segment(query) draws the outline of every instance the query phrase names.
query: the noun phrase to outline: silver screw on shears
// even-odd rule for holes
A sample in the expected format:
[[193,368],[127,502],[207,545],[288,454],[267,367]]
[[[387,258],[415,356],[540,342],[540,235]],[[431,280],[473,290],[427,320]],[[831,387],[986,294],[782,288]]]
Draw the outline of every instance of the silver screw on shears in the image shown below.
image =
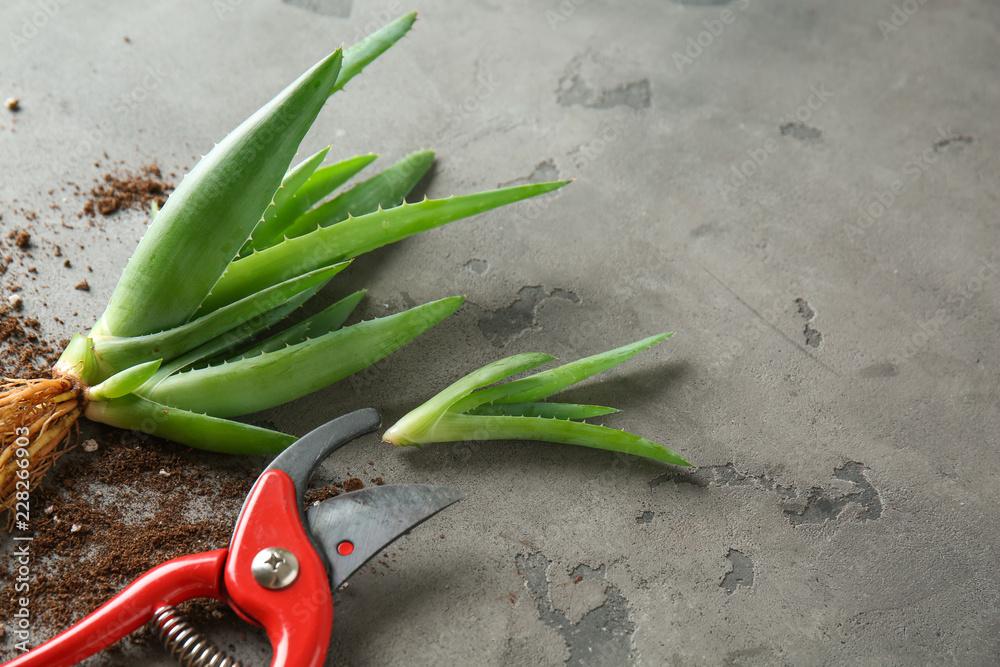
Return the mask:
[[282,589],[292,584],[297,578],[299,571],[299,564],[297,559],[291,551],[275,547],[270,547],[262,550],[253,558],[251,565],[251,571],[256,581],[263,587],[274,590]]

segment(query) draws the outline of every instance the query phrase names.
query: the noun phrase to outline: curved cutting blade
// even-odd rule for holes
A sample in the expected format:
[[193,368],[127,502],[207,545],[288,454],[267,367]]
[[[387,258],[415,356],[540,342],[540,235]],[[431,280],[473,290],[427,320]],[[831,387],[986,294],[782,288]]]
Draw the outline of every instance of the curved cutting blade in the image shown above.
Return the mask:
[[[381,417],[375,409],[367,408],[354,411],[330,421],[310,432],[295,442],[277,456],[261,474],[261,476],[272,470],[280,470],[288,474],[295,486],[296,499],[300,515],[305,524],[304,495],[309,486],[309,481],[317,466],[335,450],[361,436],[371,432],[378,428],[381,422]],[[322,546],[314,536],[310,535],[310,540],[320,556],[324,556]],[[243,516],[253,492],[245,500],[236,525],[242,524]]]
[[322,546],[331,568],[331,589],[335,590],[364,563],[401,535],[443,509],[464,497],[464,493],[443,487],[427,485],[392,485],[367,488],[337,496],[308,509],[306,515],[311,537]]
[[295,484],[300,508],[311,477],[317,466],[335,450],[353,440],[378,428],[381,423],[381,417],[375,409],[365,408],[347,414],[333,420],[313,430],[291,445],[271,462],[264,472],[277,469],[286,472]]

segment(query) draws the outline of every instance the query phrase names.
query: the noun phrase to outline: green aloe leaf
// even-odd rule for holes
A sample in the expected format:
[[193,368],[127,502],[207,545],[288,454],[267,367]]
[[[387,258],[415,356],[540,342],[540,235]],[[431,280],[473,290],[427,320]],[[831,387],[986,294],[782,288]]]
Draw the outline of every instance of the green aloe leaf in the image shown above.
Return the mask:
[[543,402],[525,402],[523,403],[501,403],[482,405],[473,408],[466,413],[470,415],[534,417],[565,420],[584,419],[616,413],[617,409],[600,406]]
[[88,390],[88,398],[92,401],[102,401],[121,397],[133,392],[152,377],[160,367],[162,359],[152,361],[134,366],[112,376]]
[[568,181],[531,184],[466,195],[402,205],[355,218],[350,218],[330,227],[322,228],[300,237],[286,240],[274,246],[233,262],[203,305],[209,312],[293,276],[304,270],[311,270],[353,257],[427,230],[508,204],[555,190],[565,185]]
[[433,437],[428,434],[444,413],[464,397],[477,389],[519,373],[553,361],[556,357],[540,353],[525,353],[501,359],[478,369],[458,380],[437,394],[418,408],[407,414],[385,433],[385,439],[394,444],[405,444],[399,440],[411,442],[434,442]]
[[464,297],[450,297],[389,316],[364,322],[278,350],[222,364],[176,374],[163,380],[149,393],[140,388],[140,393],[152,401],[222,417],[234,416],[262,410],[296,399],[342,379],[380,360],[453,313],[462,303]]
[[[264,227],[254,232],[252,245],[241,251],[240,256],[250,253],[251,248],[265,248],[277,242],[288,225],[314,205],[345,183],[378,156],[368,155],[353,158],[317,171],[307,184],[296,192],[296,201],[286,202],[287,206]],[[408,32],[416,20],[416,12],[412,12],[395,20],[346,50],[343,55],[342,66],[330,95],[344,88],[346,84]]]
[[298,439],[294,436],[229,420],[221,419],[164,405],[132,394],[107,401],[96,401],[87,405],[86,415],[90,420],[117,427],[140,431],[193,447],[214,452],[238,454],[270,454],[282,451]]
[[234,361],[240,358],[247,358],[261,353],[277,351],[287,346],[296,344],[338,329],[350,316],[366,293],[366,290],[359,290],[313,316],[253,346],[226,360]]
[[231,356],[238,349],[278,323],[297,309],[322,289],[325,283],[306,290],[294,296],[283,304],[251,319],[162,366],[144,385],[139,393],[146,393],[167,377],[191,367],[198,367],[209,364],[214,361],[220,363]]
[[200,318],[166,331],[135,337],[94,336],[96,351],[106,363],[115,368],[124,368],[154,359],[172,360],[259,315],[272,310],[297,294],[326,282],[350,263],[344,262],[339,264],[314,271],[273,286],[207,314]]
[[588,357],[521,379],[474,393],[454,405],[452,409],[457,412],[465,412],[479,405],[500,402],[525,402],[542,400],[555,393],[598,373],[618,365],[642,351],[671,337],[673,333],[665,333],[654,336],[599,354]]
[[76,332],[64,349],[54,368],[58,374],[78,378],[84,385],[91,386],[114,374],[114,370],[99,358],[94,349],[93,339]]
[[300,216],[285,232],[285,236],[289,238],[298,237],[313,231],[320,227],[327,227],[347,219],[350,216],[357,217],[371,213],[380,209],[390,209],[400,205],[406,196],[427,172],[433,163],[435,152],[428,150],[412,153],[372,178],[358,184],[331,200]]
[[329,145],[305,160],[295,167],[287,172],[267,209],[265,210],[261,223],[266,223],[274,217],[280,207],[295,195],[303,185],[307,182],[322,163],[330,149]]
[[598,425],[568,420],[513,416],[478,416],[450,413],[444,415],[434,428],[432,441],[441,442],[502,439],[507,440],[532,440],[591,447],[641,456],[676,465],[687,466],[692,465],[682,457],[669,449],[638,435]]
[[411,12],[393,21],[366,38],[347,49],[344,53],[343,65],[332,92],[336,92],[342,89],[349,81],[400,39],[410,30],[415,21],[417,16],[416,12]]
[[280,241],[290,225],[303,214],[338,188],[376,159],[377,155],[372,154],[355,157],[317,169],[303,185],[294,193],[292,197],[283,203],[272,218],[264,224],[259,225],[241,252],[241,257],[251,254],[254,249],[264,249]]
[[[308,181],[323,161],[331,147],[326,147],[287,172],[262,217],[252,232],[251,237],[263,234],[265,229],[271,224],[279,209],[290,199],[295,196],[296,192]],[[249,254],[253,250],[252,240],[247,240],[241,250],[240,255]]]
[[339,77],[342,56],[339,50],[318,63],[238,127],[210,151],[181,182],[156,217],[131,258],[94,333],[121,336],[139,336],[170,329],[186,322],[195,312],[262,217],[287,170],[301,140],[320,111]]
[[451,385],[427,402],[406,415],[384,433],[383,440],[396,445],[418,445],[435,442],[500,439],[545,441],[599,448],[642,456],[677,465],[691,465],[678,454],[641,436],[575,420],[610,414],[617,410],[600,406],[539,402],[542,398],[622,362],[673,334],[661,334],[613,350],[523,378],[476,391],[481,387],[553,359],[549,355],[523,354],[502,359],[477,370]]

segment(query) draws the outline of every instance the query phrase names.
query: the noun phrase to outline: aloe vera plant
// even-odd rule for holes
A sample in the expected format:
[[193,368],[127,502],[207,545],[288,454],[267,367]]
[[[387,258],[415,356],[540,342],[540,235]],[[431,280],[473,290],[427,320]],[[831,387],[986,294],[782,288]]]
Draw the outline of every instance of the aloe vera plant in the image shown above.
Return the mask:
[[0,508],[11,508],[18,491],[37,479],[58,454],[77,420],[82,417],[119,427],[139,429],[188,445],[221,452],[264,453],[282,450],[294,436],[225,419],[285,403],[339,380],[387,356],[458,309],[463,297],[448,297],[403,312],[341,328],[364,293],[354,293],[311,318],[259,342],[256,338],[314,295],[357,255],[422,231],[559,188],[564,182],[533,184],[438,200],[404,203],[404,198],[434,160],[431,151],[416,152],[379,174],[324,201],[376,158],[368,154],[322,167],[328,148],[290,168],[300,143],[328,99],[408,31],[416,16],[410,13],[345,51],[337,50],[316,64],[226,137],[189,172],[154,218],[122,275],[106,309],[88,334],[76,334],[53,369],[51,380],[5,380],[0,385]]
[[641,436],[595,424],[577,421],[618,412],[613,407],[549,402],[543,399],[595,374],[616,366],[644,350],[670,337],[672,333],[664,333],[526,377],[490,387],[486,386],[555,360],[549,354],[529,353],[508,357],[487,365],[460,379],[402,418],[384,434],[384,441],[401,446],[438,442],[499,439],[536,440],[592,447],[642,456],[676,465],[687,466],[692,465],[674,452]]

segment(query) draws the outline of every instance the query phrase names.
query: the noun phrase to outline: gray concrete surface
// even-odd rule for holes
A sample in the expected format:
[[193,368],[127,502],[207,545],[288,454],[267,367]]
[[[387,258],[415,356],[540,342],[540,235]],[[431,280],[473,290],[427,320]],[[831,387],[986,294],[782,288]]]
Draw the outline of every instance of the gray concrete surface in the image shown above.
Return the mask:
[[[400,451],[367,438],[357,450],[395,482],[443,483],[469,492],[466,500],[405,539],[406,550],[389,571],[358,574],[338,605],[330,665],[991,664],[1000,663],[998,386],[1000,6],[987,0],[781,1],[584,0],[447,3],[425,0],[417,29],[328,106],[303,145],[303,156],[332,141],[336,157],[376,150],[388,160],[427,146],[440,155],[426,193],[436,197],[555,176],[577,179],[555,197],[491,213],[423,235],[358,262],[342,285],[369,287],[368,316],[460,292],[469,296],[461,312],[371,372],[261,417],[298,434],[340,412],[372,404],[390,422],[466,371],[506,354],[542,350],[571,360],[667,329],[678,335],[618,370],[571,391],[573,397],[625,409],[604,422],[661,441],[699,465],[694,471],[564,446],[511,442],[447,445]],[[322,54],[412,7],[373,0],[223,0],[173,3],[12,0],[0,6],[0,93],[23,100],[15,133],[0,119],[0,225],[20,224],[11,200],[44,209],[52,185],[94,178],[103,151],[133,167],[152,161],[183,168]],[[24,298],[43,313],[48,334],[85,329],[102,309],[143,225],[134,214],[102,238],[87,236],[91,293],[73,291],[78,275],[41,269]],[[260,661],[265,644],[252,634],[239,648]],[[82,231],[62,230],[63,242],[83,242]],[[136,661],[170,664],[152,650]]]

